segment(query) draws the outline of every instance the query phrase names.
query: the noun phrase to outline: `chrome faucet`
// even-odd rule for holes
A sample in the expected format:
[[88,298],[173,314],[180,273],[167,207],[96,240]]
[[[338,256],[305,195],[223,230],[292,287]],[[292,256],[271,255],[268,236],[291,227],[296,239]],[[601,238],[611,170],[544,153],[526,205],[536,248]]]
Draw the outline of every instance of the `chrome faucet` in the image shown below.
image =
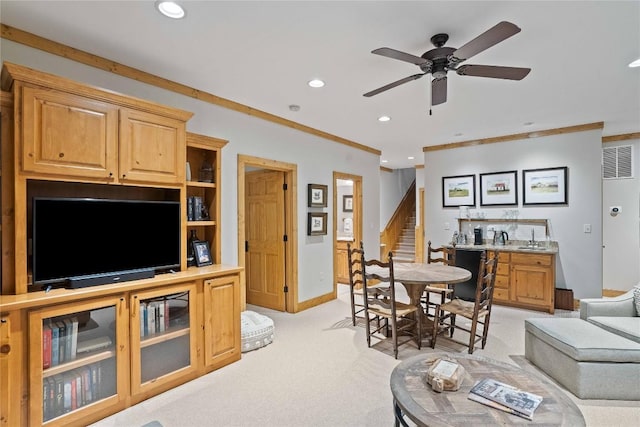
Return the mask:
[[532,226],[531,231],[531,240],[529,242],[529,246],[536,246],[534,231],[534,229]]

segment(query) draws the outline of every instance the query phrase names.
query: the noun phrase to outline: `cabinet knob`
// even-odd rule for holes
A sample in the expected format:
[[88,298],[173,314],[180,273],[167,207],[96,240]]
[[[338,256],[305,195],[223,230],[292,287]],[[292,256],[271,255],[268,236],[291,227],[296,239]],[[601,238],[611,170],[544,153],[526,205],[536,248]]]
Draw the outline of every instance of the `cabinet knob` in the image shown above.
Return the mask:
[[62,153],[59,153],[59,158],[63,158],[64,157],[64,153],[60,152]]
[[113,172],[109,172],[109,176],[110,178],[113,177]]
[[9,344],[5,344],[0,346],[0,353],[5,354],[6,354],[10,353],[11,349],[11,347]]
[[123,174],[122,177],[123,179],[126,178],[126,174]]

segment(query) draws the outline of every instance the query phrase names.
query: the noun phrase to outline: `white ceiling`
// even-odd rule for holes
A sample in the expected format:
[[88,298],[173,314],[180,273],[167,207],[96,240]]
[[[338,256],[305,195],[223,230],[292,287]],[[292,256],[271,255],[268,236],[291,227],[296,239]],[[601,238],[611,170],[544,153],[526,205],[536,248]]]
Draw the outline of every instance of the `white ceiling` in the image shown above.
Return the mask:
[[[603,121],[605,136],[640,131],[640,68],[631,69],[626,65],[640,57],[640,1],[446,1],[282,1],[182,1],[188,16],[176,22],[157,13],[153,1],[1,1],[0,22],[38,35],[303,124],[381,150],[386,167],[399,168],[421,164],[424,146]],[[430,36],[441,32],[450,34],[446,46],[458,48],[504,19],[517,24],[523,31],[464,62],[474,64],[531,67],[531,73],[522,81],[481,78],[448,73],[448,102],[433,108],[433,115],[429,115],[430,84],[428,76],[369,98],[361,94],[421,71],[415,65],[369,53],[375,48],[389,47],[419,56],[431,49]],[[323,89],[311,89],[306,83],[314,77],[327,81]],[[377,116],[391,115],[391,122],[378,123]],[[289,111],[290,103],[301,106],[298,112]]]

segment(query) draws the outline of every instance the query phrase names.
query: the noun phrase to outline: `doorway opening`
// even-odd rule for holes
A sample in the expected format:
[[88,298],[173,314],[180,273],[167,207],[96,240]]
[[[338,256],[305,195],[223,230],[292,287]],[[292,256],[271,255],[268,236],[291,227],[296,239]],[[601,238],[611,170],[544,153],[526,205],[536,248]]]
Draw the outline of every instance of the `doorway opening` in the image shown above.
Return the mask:
[[245,269],[241,274],[241,306],[244,311],[248,303],[280,311],[291,312],[298,312],[297,243],[297,165],[278,161],[243,155],[238,155],[238,264]]
[[349,284],[349,269],[347,255],[347,244],[359,245],[362,238],[362,176],[345,173],[333,172],[333,213],[334,235],[333,243],[334,263],[334,276],[333,285],[334,297],[337,297],[337,283]]

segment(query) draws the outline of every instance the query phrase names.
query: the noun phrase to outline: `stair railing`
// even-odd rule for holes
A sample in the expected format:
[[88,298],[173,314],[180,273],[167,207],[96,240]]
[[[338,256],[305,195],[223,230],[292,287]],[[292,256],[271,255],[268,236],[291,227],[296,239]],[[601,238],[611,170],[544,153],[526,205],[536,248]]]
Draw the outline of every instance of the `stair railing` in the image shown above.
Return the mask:
[[408,189],[380,236],[380,259],[386,259],[386,255],[395,248],[399,241],[408,218],[412,217],[415,213],[415,205],[416,201],[415,194],[415,179]]

